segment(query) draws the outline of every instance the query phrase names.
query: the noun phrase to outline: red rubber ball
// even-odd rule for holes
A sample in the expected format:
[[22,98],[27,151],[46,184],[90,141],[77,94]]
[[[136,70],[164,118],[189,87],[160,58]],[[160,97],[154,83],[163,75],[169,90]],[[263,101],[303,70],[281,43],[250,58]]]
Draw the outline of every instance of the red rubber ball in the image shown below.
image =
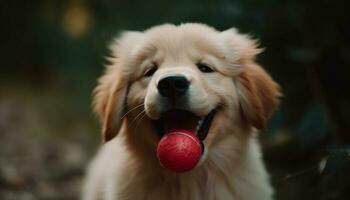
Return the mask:
[[172,171],[177,172],[185,172],[190,170],[194,168],[200,160],[202,149],[199,139],[192,133],[185,131],[173,131],[165,135],[160,141],[157,148],[157,156],[159,161],[162,166]]

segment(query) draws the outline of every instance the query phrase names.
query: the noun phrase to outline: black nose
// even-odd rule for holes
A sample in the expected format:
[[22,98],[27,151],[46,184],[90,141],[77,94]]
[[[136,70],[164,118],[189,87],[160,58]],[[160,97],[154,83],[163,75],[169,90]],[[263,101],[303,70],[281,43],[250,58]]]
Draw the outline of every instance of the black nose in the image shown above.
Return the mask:
[[157,87],[160,94],[165,97],[177,97],[183,95],[187,90],[189,86],[189,82],[186,77],[182,76],[167,76],[169,77],[162,78],[158,83]]

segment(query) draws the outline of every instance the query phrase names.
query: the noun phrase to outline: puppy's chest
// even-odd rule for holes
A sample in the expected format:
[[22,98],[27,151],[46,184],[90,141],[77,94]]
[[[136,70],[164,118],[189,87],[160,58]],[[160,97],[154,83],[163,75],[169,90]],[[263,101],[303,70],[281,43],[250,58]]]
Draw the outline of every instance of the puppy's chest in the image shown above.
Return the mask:
[[148,194],[145,200],[152,200],[156,199],[163,200],[180,200],[178,199],[185,200],[208,200],[229,199],[234,199],[233,195],[230,191],[225,188],[218,188],[215,186],[211,188],[206,188],[206,191],[202,188],[198,188],[189,186],[190,187],[177,192],[169,191],[154,191]]
[[139,193],[133,193],[133,199],[146,200],[196,200],[209,200],[228,199],[235,200],[234,195],[232,189],[226,184],[224,182],[219,180],[209,182],[202,180],[199,176],[197,180],[179,180],[172,182],[166,181],[159,183],[153,185],[148,183],[144,183],[142,187],[140,184]]

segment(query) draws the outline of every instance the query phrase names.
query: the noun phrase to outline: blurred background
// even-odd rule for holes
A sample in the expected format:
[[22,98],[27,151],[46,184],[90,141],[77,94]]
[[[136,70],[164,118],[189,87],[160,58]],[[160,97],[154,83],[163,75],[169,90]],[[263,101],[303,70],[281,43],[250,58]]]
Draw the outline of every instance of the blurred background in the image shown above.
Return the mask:
[[267,48],[257,59],[282,87],[284,94],[280,108],[270,120],[269,127],[261,137],[266,163],[271,175],[271,180],[276,190],[276,199],[285,200],[305,199],[338,200],[350,199],[350,163],[349,159],[350,135],[350,16],[345,1],[329,0],[284,0],[244,0],[240,1],[220,0],[201,1],[193,0],[164,1],[154,0],[140,2],[133,0],[40,0],[24,1],[2,0],[0,4],[0,148],[0,199],[5,200],[60,199],[78,199],[85,167],[100,143],[99,126],[95,117],[91,111],[91,92],[96,83],[96,78],[102,73],[106,55],[108,55],[107,45],[120,30],[143,30],[149,27],[163,23],[203,22],[222,30],[234,27],[259,39],[262,47]]

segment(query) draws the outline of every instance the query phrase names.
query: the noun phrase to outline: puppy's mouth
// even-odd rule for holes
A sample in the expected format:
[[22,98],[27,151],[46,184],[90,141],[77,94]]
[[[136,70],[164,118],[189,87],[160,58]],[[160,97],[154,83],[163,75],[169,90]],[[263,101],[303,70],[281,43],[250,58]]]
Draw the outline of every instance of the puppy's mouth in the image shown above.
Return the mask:
[[189,111],[185,110],[174,109],[163,113],[160,119],[155,121],[154,122],[156,129],[160,137],[163,137],[165,133],[170,132],[174,130],[186,130],[195,134],[198,138],[202,142],[207,136],[217,110],[214,109],[205,116],[200,117],[196,115]]

